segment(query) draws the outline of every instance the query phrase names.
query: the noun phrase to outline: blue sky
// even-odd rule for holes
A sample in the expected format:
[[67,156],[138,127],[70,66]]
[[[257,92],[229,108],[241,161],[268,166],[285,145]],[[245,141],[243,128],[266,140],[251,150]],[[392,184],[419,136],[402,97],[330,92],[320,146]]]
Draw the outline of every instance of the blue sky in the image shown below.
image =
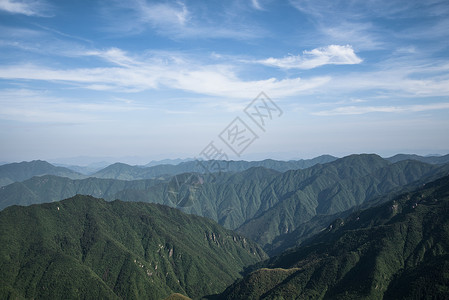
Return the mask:
[[[355,153],[377,153],[386,157],[395,153],[446,154],[449,148],[449,1],[420,1],[371,0],[363,1],[276,1],[272,0],[202,1],[93,0],[89,1],[0,0],[0,161],[16,161],[38,159],[52,160],[76,156],[107,157],[136,163],[165,158],[197,157],[211,141],[232,159],[307,158],[326,153],[339,156]],[[218,136],[237,116],[259,137],[242,152],[240,157],[236,156]],[[243,111],[262,90],[283,112],[273,117],[262,131]]]

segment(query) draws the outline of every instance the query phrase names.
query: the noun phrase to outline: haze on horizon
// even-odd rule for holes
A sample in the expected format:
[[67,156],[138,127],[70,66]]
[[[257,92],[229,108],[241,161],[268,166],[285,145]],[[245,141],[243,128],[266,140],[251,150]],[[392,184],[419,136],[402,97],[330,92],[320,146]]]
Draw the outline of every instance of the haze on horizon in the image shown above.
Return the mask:
[[[442,0],[420,1],[326,1],[322,0],[284,1],[260,0],[234,1],[102,1],[0,0],[0,161],[51,160],[84,157],[138,160],[145,161],[173,158],[197,157],[212,142],[231,159],[259,160],[264,158],[287,159],[309,158],[324,154],[342,156],[354,153],[376,153],[385,157],[400,153],[412,153],[421,155],[449,153],[449,43],[449,2]],[[279,107],[261,128],[244,110],[262,91]],[[244,148],[231,150],[223,139],[223,134],[237,118],[244,122],[256,138]]]

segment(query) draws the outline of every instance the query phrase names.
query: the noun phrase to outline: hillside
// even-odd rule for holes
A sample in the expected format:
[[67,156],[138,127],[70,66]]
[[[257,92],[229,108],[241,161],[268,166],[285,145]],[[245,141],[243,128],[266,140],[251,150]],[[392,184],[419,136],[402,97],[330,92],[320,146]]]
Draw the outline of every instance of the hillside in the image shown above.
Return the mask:
[[286,172],[274,179],[261,195],[262,203],[258,212],[249,220],[237,228],[237,231],[251,238],[268,249],[275,238],[293,231],[306,222],[317,216],[323,217],[340,213],[352,208],[374,200],[381,196],[396,191],[406,185],[430,178],[437,173],[439,177],[449,174],[449,165],[440,167],[415,161],[403,161],[393,164],[387,162],[376,155],[352,155],[324,165],[318,165],[308,169]]
[[30,162],[12,163],[10,164],[0,165],[0,187],[5,186],[12,183],[17,182],[23,181],[31,178],[35,176],[52,175],[71,178],[72,179],[78,179],[86,177],[79,173],[63,167],[56,167],[49,163],[44,161],[36,160]]
[[194,298],[222,291],[237,278],[244,267],[266,257],[263,251],[255,244],[207,219],[184,214],[178,210],[155,204],[135,203],[116,201],[110,202],[87,196],[76,196],[69,199],[49,204],[34,205],[26,207],[12,206],[0,212],[0,269],[2,273],[0,285],[0,298],[91,299],[117,299],[121,298],[162,299],[176,292]]
[[49,175],[34,177],[23,182],[17,182],[0,188],[0,209],[13,205],[27,205],[36,204],[59,201],[80,194],[113,200],[118,199],[114,196],[120,191],[125,190],[144,190],[159,183],[159,180],[140,180],[132,181],[105,179],[91,178],[72,180],[68,178]]
[[295,298],[308,299],[445,299],[449,293],[449,220],[447,216],[449,212],[449,177],[445,177],[426,185],[415,191],[404,194],[383,205],[354,213],[345,219],[336,219],[320,234],[307,241],[305,245],[282,254],[254,267],[254,271],[228,288],[219,298],[224,299],[291,299]]
[[355,207],[374,201],[379,197],[397,191],[407,185],[425,183],[436,177],[449,174],[449,165],[439,166],[409,160],[392,164],[376,155],[352,155],[323,165],[319,164],[304,170],[293,170],[282,173],[269,169],[258,167],[235,173],[225,173],[213,176],[191,173],[181,174],[166,180],[143,180],[129,181],[93,178],[78,180],[49,176],[39,177],[0,188],[0,208],[15,204],[30,205],[28,204],[56,201],[79,194],[86,194],[111,200],[136,201],[158,203],[178,208],[184,212],[207,217],[230,229],[234,229],[261,244],[267,252],[274,253],[290,244],[291,239],[278,239],[284,235],[288,236],[298,229],[295,235],[295,242],[315,233],[317,228],[322,228],[322,221],[331,219]]

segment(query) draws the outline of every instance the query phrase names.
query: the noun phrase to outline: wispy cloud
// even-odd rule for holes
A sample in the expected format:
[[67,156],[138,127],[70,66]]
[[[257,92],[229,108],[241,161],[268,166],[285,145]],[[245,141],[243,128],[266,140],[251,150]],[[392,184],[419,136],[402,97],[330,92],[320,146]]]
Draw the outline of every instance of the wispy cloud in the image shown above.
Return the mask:
[[317,48],[310,51],[304,51],[302,55],[293,56],[293,55],[282,58],[270,58],[256,62],[269,66],[271,66],[286,69],[310,69],[329,64],[339,65],[346,64],[358,64],[362,62],[362,59],[355,54],[352,46],[348,45],[344,46],[336,45],[330,45],[326,47]]
[[282,79],[272,78],[257,80],[245,80],[239,77],[232,65],[211,64],[179,57],[174,52],[170,55],[158,56],[142,59],[131,57],[123,50],[116,48],[112,48],[105,50],[98,50],[86,51],[78,55],[95,56],[111,63],[112,67],[103,67],[56,69],[34,64],[25,64],[5,66],[0,66],[0,79],[17,79],[46,81],[63,83],[94,90],[109,90],[127,92],[136,92],[140,91],[167,88],[187,91],[205,95],[224,97],[246,98],[251,97],[263,90],[273,96],[293,96],[325,84],[331,79],[327,76],[315,77],[306,79],[296,78],[290,78]]
[[21,14],[29,16],[47,16],[48,10],[49,8],[48,4],[42,1],[38,0],[25,1],[25,0],[19,1],[21,0],[0,0],[0,9],[9,13],[16,14]]
[[325,40],[334,42],[335,43],[350,43],[361,50],[376,50],[384,47],[382,37],[382,33],[381,35],[372,23],[368,22],[350,22],[346,21],[340,22],[340,21],[335,24],[331,22],[321,22],[317,25],[317,29],[323,34]]
[[395,113],[416,112],[420,112],[434,110],[449,109],[449,103],[430,103],[432,104],[415,105],[393,106],[345,106],[329,110],[320,111],[312,113],[313,115],[322,116],[349,115],[360,115],[370,113]]
[[133,0],[129,1],[112,1],[103,7],[103,15],[109,24],[106,26],[106,30],[115,34],[121,33],[126,35],[137,34],[150,30],[172,39],[201,39],[220,38],[241,40],[259,38],[266,35],[264,31],[257,27],[250,24],[227,19],[228,15],[217,11],[209,11],[208,14],[204,14],[204,7],[197,5],[193,2],[186,3],[182,1],[177,1],[161,3],[154,3],[144,0]]
[[259,10],[263,10],[263,9],[258,0],[251,0],[252,5],[255,9]]
[[155,26],[185,26],[189,17],[189,12],[185,4],[178,1],[174,3],[148,3],[144,0],[136,0],[134,1],[130,1],[134,7],[139,13],[141,21],[150,23]]
[[104,113],[122,113],[128,111],[142,110],[146,108],[131,101],[124,102],[113,99],[110,101],[105,100],[101,101],[79,101],[79,99],[73,100],[53,96],[49,92],[24,89],[7,89],[0,91],[0,104],[2,108],[0,114],[1,119],[29,122],[60,123],[69,124],[90,123],[108,118]]
[[384,94],[394,98],[407,97],[447,97],[449,94],[449,64],[443,60],[434,60],[433,62],[412,60],[405,58],[405,60],[388,60],[378,64],[375,70],[347,73],[333,78],[326,86],[326,93],[344,93],[349,94],[363,91],[368,92],[372,97]]

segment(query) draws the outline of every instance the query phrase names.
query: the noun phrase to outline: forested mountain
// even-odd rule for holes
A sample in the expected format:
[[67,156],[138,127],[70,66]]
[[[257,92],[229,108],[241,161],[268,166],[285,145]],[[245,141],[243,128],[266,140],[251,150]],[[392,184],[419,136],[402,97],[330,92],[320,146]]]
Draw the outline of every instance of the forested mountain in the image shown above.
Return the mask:
[[[165,160],[159,162],[171,162],[164,164],[150,163],[146,166],[133,166],[122,163],[115,163],[99,170],[97,165],[91,165],[86,167],[72,166],[56,166],[44,161],[37,160],[35,161],[0,165],[0,187],[16,182],[20,182],[31,178],[35,176],[52,175],[71,178],[72,179],[81,179],[89,177],[108,179],[133,180],[148,179],[155,179],[162,176],[166,178],[171,176],[189,172],[206,173],[212,171],[206,169],[194,160]],[[291,161],[280,161],[268,159],[261,161],[219,161],[217,162],[226,167],[223,171],[230,172],[238,172],[246,170],[253,167],[263,167],[283,172],[288,170],[299,169],[303,169],[320,163],[322,164],[338,159],[329,155],[323,155],[312,159]],[[180,164],[173,164],[178,161]],[[96,169],[96,172],[91,171]]]
[[[27,298],[122,298],[181,299],[185,296],[196,298],[214,294],[229,299],[241,299],[309,297],[320,299],[346,299],[415,297],[429,291],[433,296],[446,293],[449,263],[447,250],[449,225],[443,216],[449,210],[449,165],[429,164],[415,160],[400,160],[394,164],[374,154],[349,155],[331,162],[283,172],[268,168],[239,164],[245,170],[212,174],[186,173],[154,179],[126,180],[93,178],[75,179],[51,175],[38,176],[0,188],[0,243],[7,246],[0,250],[0,268],[3,273],[0,291],[0,298]],[[116,164],[103,170],[119,176],[129,175],[128,179],[141,175],[135,170],[150,169]],[[267,257],[264,250],[274,258],[248,269],[255,271],[219,294],[238,277],[244,268]],[[13,205],[27,205],[47,202],[51,203],[21,207]],[[102,200],[77,194],[89,195],[106,199]],[[432,285],[433,278],[442,286]],[[164,204],[175,208],[141,202]],[[238,233],[226,230],[221,225]]]
[[26,205],[30,204],[56,201],[79,194],[86,194],[111,200],[136,201],[158,203],[176,207],[185,212],[207,217],[230,229],[234,229],[261,244],[267,252],[274,253],[286,247],[280,237],[294,232],[295,240],[299,240],[311,234],[336,215],[395,191],[409,184],[422,184],[437,176],[449,175],[449,165],[440,166],[427,164],[416,161],[403,161],[393,164],[376,155],[352,155],[323,165],[319,164],[305,170],[292,170],[283,173],[261,167],[251,168],[242,172],[211,175],[188,173],[175,176],[168,179],[128,181],[92,178],[80,180],[73,180],[52,176],[36,177],[26,181],[12,184],[0,189],[0,208],[15,204]]
[[26,180],[34,176],[49,175],[53,175],[71,178],[74,179],[84,178],[85,176],[79,173],[63,167],[56,167],[49,163],[44,161],[38,160],[29,162],[13,163],[10,164],[0,165],[0,187],[5,186],[12,183]]
[[58,201],[64,199],[75,196],[77,194],[90,195],[96,197],[105,198],[109,200],[113,200],[117,199],[116,194],[123,190],[145,190],[162,181],[153,179],[132,181],[92,178],[93,177],[77,180],[72,180],[68,178],[49,175],[34,177],[23,182],[17,182],[0,188],[0,210],[11,205],[27,205]]
[[[44,161],[36,161],[16,163],[0,165],[0,186],[4,186],[16,182],[27,180],[34,176],[53,175],[77,179],[86,178],[87,176],[108,179],[132,180],[147,179],[153,179],[161,177],[167,178],[167,177],[184,173],[203,173],[214,170],[207,170],[195,160],[164,160],[157,162],[154,161],[144,166],[133,166],[122,163],[115,163],[98,170],[98,166],[105,163],[83,167],[75,166],[56,166]],[[282,172],[293,170],[309,168],[318,164],[324,164],[338,160],[335,156],[323,155],[312,159],[307,159],[283,161],[268,159],[260,161],[217,161],[224,169],[225,172],[240,172],[255,167],[262,167]],[[441,156],[429,156],[425,157],[411,154],[400,154],[385,159],[390,162],[394,163],[406,160],[414,160],[432,164],[444,164],[449,163],[449,155]]]
[[35,205],[26,207],[12,206],[0,212],[0,299],[28,298],[27,299],[161,299],[175,292],[194,298],[221,292],[238,277],[244,267],[266,258],[263,250],[255,244],[209,220],[197,216],[187,215],[175,209],[160,205],[117,201],[109,202],[91,197],[78,195],[70,199],[54,203]]
[[444,177],[413,192],[404,194],[380,206],[356,212],[345,219],[336,219],[324,231],[307,241],[303,246],[286,252],[254,267],[251,273],[228,288],[218,299],[319,299],[446,299],[449,294],[449,198],[449,177]]
[[[262,245],[268,245],[279,235],[293,231],[300,225],[318,215],[322,216],[336,214],[373,200],[382,195],[388,194],[406,185],[425,178],[431,179],[434,174],[441,176],[449,174],[449,164],[441,167],[427,164],[416,161],[402,161],[392,165],[376,155],[352,155],[328,164],[315,166],[304,170],[288,171],[277,177],[262,193],[261,198],[266,199],[255,216],[239,227],[238,232],[247,235]],[[270,209],[266,209],[263,205],[267,205],[268,200],[272,201]]]

